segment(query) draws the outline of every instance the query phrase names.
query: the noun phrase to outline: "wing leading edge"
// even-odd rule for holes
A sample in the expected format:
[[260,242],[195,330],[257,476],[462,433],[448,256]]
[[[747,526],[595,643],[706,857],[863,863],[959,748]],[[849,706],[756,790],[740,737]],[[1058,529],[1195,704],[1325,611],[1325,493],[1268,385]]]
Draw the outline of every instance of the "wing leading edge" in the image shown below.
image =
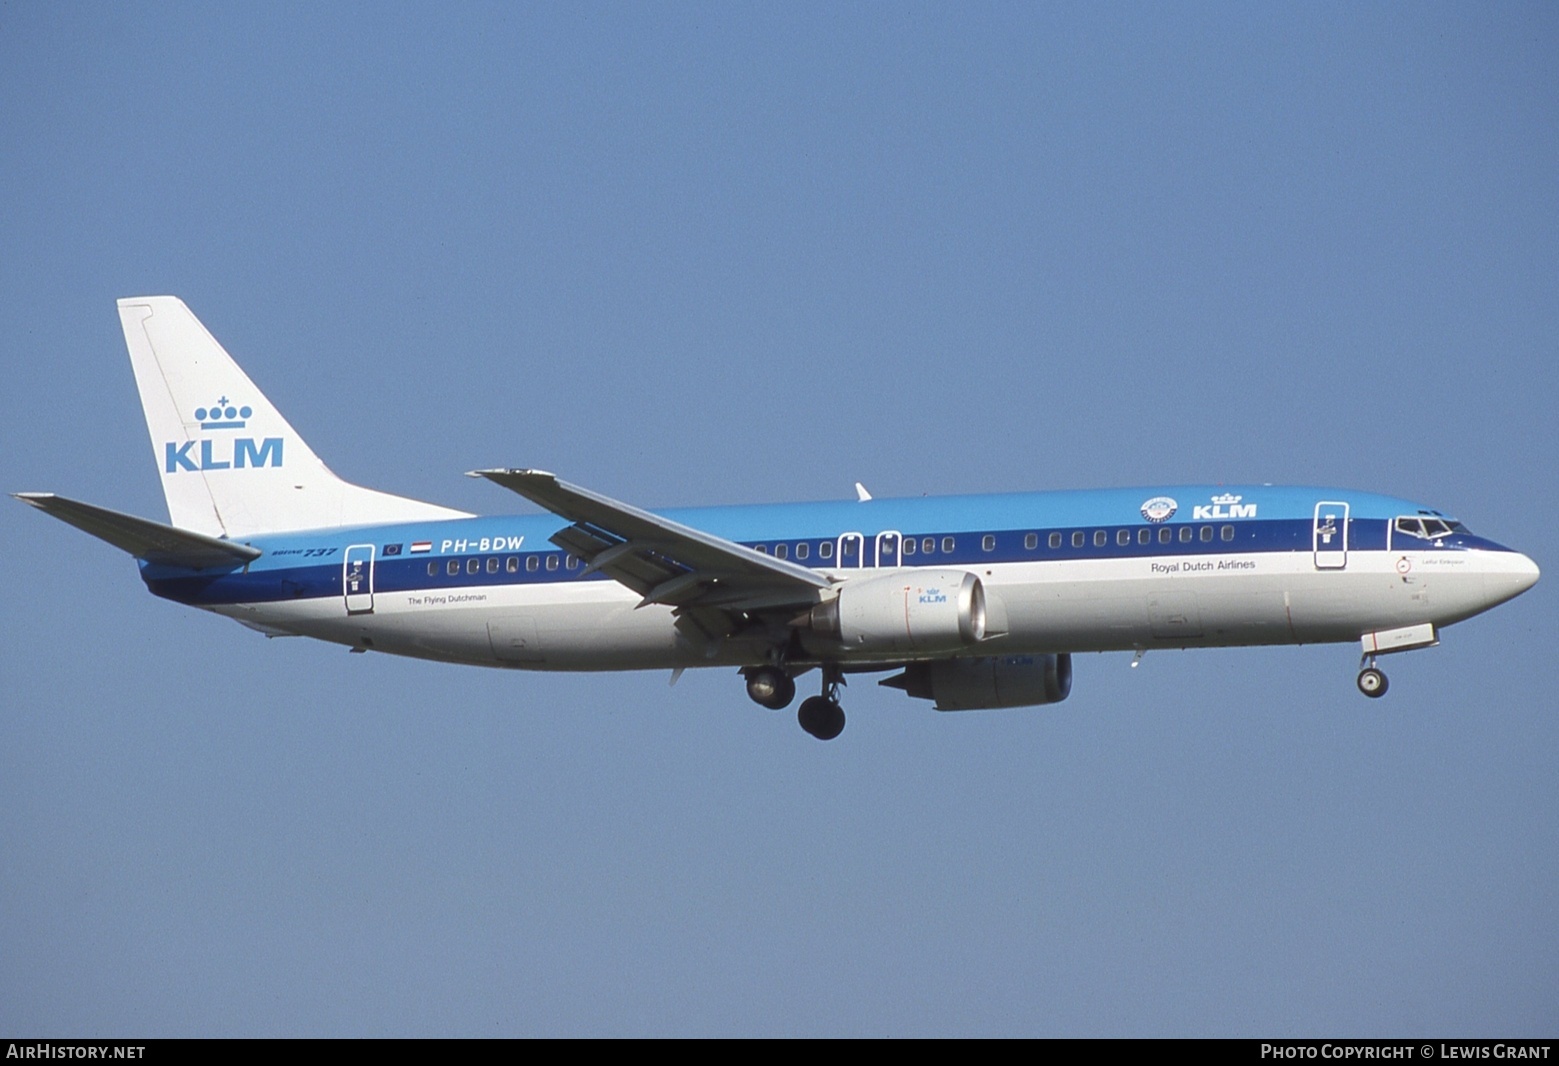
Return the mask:
[[492,469],[472,471],[468,476],[487,478],[572,523],[550,539],[553,543],[585,560],[587,572],[602,572],[643,597],[639,605],[664,604],[693,619],[712,636],[733,631],[733,616],[809,606],[820,601],[831,582],[816,572],[557,479],[556,475],[538,470]]

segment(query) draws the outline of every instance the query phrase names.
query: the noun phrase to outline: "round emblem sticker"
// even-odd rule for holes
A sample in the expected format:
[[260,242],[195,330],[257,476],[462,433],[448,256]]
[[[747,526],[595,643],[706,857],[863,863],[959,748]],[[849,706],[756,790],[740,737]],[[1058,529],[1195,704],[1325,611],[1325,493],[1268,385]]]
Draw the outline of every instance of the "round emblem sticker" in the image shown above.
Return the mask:
[[1176,501],[1172,498],[1162,496],[1152,498],[1143,503],[1141,507],[1141,513],[1144,519],[1151,523],[1161,523],[1166,521],[1174,515],[1178,506]]

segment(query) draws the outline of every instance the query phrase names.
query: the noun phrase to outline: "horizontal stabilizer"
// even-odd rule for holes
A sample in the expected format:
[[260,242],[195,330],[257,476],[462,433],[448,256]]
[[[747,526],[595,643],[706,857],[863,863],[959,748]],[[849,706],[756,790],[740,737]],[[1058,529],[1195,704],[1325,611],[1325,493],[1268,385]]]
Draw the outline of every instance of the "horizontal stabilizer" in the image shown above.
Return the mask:
[[155,564],[201,569],[237,567],[262,555],[259,549],[171,526],[48,493],[14,493],[16,498],[139,558]]

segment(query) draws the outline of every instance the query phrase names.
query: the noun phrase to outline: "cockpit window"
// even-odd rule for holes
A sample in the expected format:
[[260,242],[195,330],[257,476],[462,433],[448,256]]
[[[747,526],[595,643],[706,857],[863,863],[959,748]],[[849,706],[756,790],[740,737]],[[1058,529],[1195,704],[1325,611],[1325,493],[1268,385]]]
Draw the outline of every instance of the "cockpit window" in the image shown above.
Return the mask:
[[1400,534],[1404,534],[1421,539],[1433,540],[1449,536],[1455,533],[1467,533],[1466,528],[1459,522],[1449,521],[1436,517],[1400,517],[1395,520],[1395,531]]

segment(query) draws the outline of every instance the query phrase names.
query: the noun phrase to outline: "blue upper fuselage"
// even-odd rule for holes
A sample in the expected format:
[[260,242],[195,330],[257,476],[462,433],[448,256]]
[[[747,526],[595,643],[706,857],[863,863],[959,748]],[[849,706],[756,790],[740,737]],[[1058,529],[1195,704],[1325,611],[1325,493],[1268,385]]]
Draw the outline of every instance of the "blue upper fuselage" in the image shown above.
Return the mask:
[[[656,513],[689,527],[811,567],[833,569],[874,564],[883,548],[878,536],[891,531],[885,565],[985,566],[998,563],[1227,552],[1312,551],[1319,504],[1347,504],[1349,551],[1385,550],[1392,521],[1403,516],[1445,517],[1440,512],[1400,498],[1337,489],[1263,486],[1175,486],[673,509]],[[570,523],[552,514],[479,517],[236,537],[264,553],[250,564],[223,570],[194,571],[142,563],[142,576],[153,593],[183,602],[208,606],[342,595],[343,564],[349,548],[372,545],[376,591],[602,580],[548,541]],[[1411,549],[1509,550],[1456,526],[1447,536],[1412,540]]]

